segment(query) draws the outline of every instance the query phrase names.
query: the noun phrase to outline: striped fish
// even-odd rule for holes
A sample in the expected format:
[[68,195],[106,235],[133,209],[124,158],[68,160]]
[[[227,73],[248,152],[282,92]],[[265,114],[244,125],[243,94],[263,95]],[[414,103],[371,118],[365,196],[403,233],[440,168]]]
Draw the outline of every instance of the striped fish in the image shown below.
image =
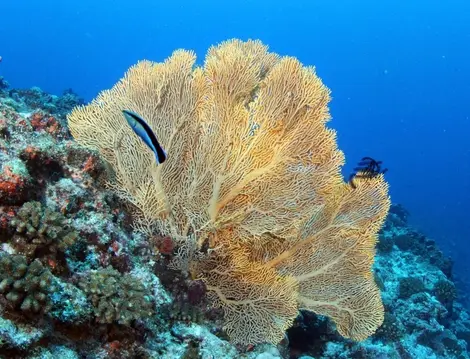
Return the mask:
[[123,110],[122,112],[126,120],[129,125],[133,130],[143,141],[152,151],[155,155],[157,163],[162,164],[166,160],[167,156],[166,152],[164,150],[160,145],[155,135],[149,125],[137,114],[131,111],[127,110]]

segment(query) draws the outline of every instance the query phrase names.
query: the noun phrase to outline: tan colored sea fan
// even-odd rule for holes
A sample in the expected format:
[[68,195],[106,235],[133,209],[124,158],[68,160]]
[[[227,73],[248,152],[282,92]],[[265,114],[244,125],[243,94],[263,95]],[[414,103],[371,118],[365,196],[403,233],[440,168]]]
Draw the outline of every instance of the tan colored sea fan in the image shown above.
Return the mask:
[[[388,187],[382,176],[358,180],[354,189],[344,183],[340,170],[344,160],[342,152],[337,149],[335,132],[327,128],[329,92],[311,67],[304,67],[297,59],[269,53],[266,46],[257,41],[230,40],[210,49],[203,67],[195,67],[195,54],[178,49],[165,63],[140,62],[129,70],[123,79],[110,90],[102,92],[91,104],[74,109],[68,118],[72,134],[79,143],[98,150],[114,169],[115,175],[108,185],[132,204],[135,210],[137,228],[170,236],[180,242],[180,250],[174,264],[205,280],[214,305],[224,308],[227,332],[235,343],[278,342],[291,324],[300,307],[332,317],[342,335],[360,340],[372,334],[383,320],[383,309],[379,292],[371,274],[377,233],[389,209]],[[121,112],[124,108],[138,113],[148,122],[168,154],[166,162],[157,167],[153,154],[127,124]],[[211,244],[207,255],[199,254],[197,243]]]

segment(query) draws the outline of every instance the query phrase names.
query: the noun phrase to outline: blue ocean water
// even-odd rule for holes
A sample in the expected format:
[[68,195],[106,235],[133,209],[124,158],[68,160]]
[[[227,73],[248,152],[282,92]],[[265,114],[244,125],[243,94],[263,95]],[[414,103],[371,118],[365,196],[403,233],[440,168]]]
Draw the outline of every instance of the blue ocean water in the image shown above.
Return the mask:
[[470,272],[468,261],[470,254],[470,141],[470,2],[463,0],[369,1],[278,1],[191,1],[165,2],[150,0],[130,1],[122,0],[40,1],[1,1],[0,52],[0,76],[4,76],[14,88],[37,86],[48,92],[59,94],[66,88],[72,88],[88,101],[101,90],[111,87],[123,74],[128,67],[141,59],[161,61],[178,48],[194,49],[201,63],[208,46],[233,37],[260,39],[278,54],[297,56],[304,64],[315,65],[320,76],[332,92],[331,110],[333,118],[331,126],[338,130],[340,148],[345,151],[347,159],[345,176],[360,158],[367,155],[384,161],[393,201],[404,205],[411,213],[410,221],[435,240],[455,259],[457,272],[462,276]]

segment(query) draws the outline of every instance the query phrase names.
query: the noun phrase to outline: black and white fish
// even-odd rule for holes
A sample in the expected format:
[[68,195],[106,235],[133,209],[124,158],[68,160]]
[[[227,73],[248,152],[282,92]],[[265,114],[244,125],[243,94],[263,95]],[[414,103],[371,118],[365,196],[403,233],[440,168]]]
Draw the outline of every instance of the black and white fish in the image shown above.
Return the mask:
[[128,124],[133,130],[152,151],[155,155],[156,160],[158,164],[162,164],[166,160],[167,156],[166,152],[164,150],[159,143],[155,135],[149,125],[139,115],[134,112],[127,110],[122,110],[123,114],[126,119]]

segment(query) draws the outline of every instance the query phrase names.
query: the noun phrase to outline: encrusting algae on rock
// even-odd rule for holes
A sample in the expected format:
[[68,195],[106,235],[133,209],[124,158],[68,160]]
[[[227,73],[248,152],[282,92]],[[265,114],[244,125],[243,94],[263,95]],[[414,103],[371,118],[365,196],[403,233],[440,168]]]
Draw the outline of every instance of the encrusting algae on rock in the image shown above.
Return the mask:
[[[179,245],[173,266],[189,269],[194,277],[204,281],[213,306],[223,309],[226,330],[233,342],[244,344],[280,341],[301,308],[333,318],[341,335],[360,341],[373,334],[383,321],[384,309],[372,271],[377,235],[389,210],[388,186],[382,175],[355,180],[355,189],[344,182],[340,170],[344,162],[343,153],[337,148],[335,131],[327,128],[329,92],[311,67],[304,67],[298,60],[268,52],[267,47],[257,41],[232,40],[210,48],[203,67],[195,67],[195,53],[178,49],[163,63],[143,61],[132,67],[112,89],[103,92],[88,105],[75,108],[68,117],[71,133],[78,142],[99,152],[115,171],[107,185],[133,207],[136,227],[145,233],[171,237]],[[163,164],[157,165],[153,154],[127,124],[121,113],[125,109],[141,115],[157,136],[169,156]]]

